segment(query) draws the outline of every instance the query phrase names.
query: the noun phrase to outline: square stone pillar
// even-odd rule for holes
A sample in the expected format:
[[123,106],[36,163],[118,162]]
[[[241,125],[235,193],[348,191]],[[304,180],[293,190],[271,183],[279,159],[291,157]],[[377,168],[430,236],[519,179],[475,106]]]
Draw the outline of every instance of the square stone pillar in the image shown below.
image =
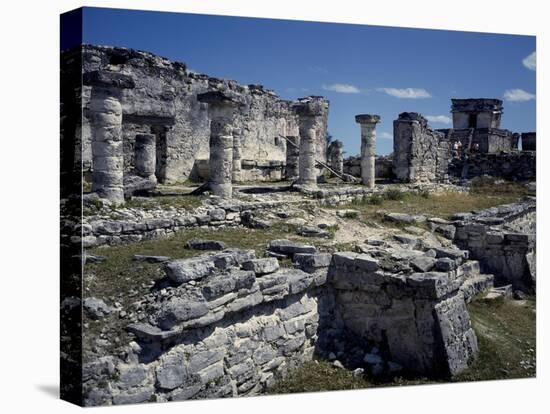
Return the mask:
[[123,165],[124,167],[122,133],[122,108],[121,104],[122,88],[134,88],[134,81],[127,75],[111,72],[89,72],[84,79],[84,83],[92,86],[90,100],[90,114],[92,142],[92,162],[93,166],[92,179],[92,191],[97,193],[101,197],[120,204],[124,202]]
[[197,95],[198,102],[207,103],[210,120],[210,141],[209,180],[208,185],[213,194],[223,198],[232,198],[233,165],[233,154],[234,150],[233,137],[233,126],[235,111],[238,107],[242,105],[236,97],[230,94],[217,91]]
[[361,175],[363,184],[370,188],[374,188],[375,184],[375,167],[376,145],[376,125],[380,120],[380,116],[371,114],[360,114],[355,117],[356,122],[360,124],[361,130]]

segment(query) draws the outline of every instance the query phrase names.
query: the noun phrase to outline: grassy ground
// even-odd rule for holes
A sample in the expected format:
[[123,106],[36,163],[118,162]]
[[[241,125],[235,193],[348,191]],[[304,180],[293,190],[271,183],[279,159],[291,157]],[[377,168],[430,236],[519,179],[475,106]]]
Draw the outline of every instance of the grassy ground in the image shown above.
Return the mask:
[[132,258],[134,254],[167,256],[173,259],[190,257],[204,252],[185,248],[187,241],[194,237],[224,241],[228,247],[236,247],[256,250],[257,256],[263,256],[268,242],[278,238],[289,238],[306,242],[310,240],[296,236],[293,226],[279,224],[264,230],[256,230],[243,228],[203,229],[197,228],[188,230],[167,238],[111,247],[100,247],[92,249],[89,253],[106,257],[106,261],[98,263],[88,263],[85,267],[85,296],[95,296],[100,298],[119,297],[132,301],[132,297],[147,293],[150,283],[163,276],[162,264],[151,264],[133,261]]
[[[173,259],[190,257],[204,253],[204,251],[190,250],[185,247],[187,241],[194,237],[224,241],[228,247],[237,247],[256,250],[258,256],[264,256],[267,242],[279,238],[288,238],[308,242],[308,240],[295,235],[295,229],[291,226],[280,224],[264,230],[256,230],[239,228],[207,229],[191,229],[168,238],[110,247],[100,247],[92,249],[88,253],[105,257],[107,261],[96,263],[86,263],[84,271],[84,296],[102,298],[109,306],[119,302],[123,310],[130,311],[132,303],[138,300],[149,292],[155,281],[164,277],[163,265],[132,261],[134,254],[167,256]],[[115,352],[118,345],[128,343],[128,338],[125,328],[128,322],[114,314],[106,318],[94,321],[85,317],[84,321],[87,325],[84,337],[84,351],[93,349],[95,340],[103,335],[117,341],[112,343],[111,351]]]
[[[489,302],[478,299],[469,305],[470,316],[478,338],[480,351],[477,359],[469,369],[449,380],[448,382],[475,381],[534,377],[536,373],[535,337],[536,331],[535,301],[531,299],[525,301],[499,300]],[[443,381],[417,377],[402,378],[398,377],[390,381],[381,382],[370,378],[355,378],[350,370],[337,368],[327,361],[313,361],[305,364],[294,371],[285,379],[276,384],[269,392],[273,394],[338,390],[346,390],[387,386],[418,385],[440,383]]]
[[526,187],[518,183],[506,182],[495,184],[493,179],[475,180],[469,193],[460,193],[451,191],[434,194],[423,193],[419,194],[400,193],[394,190],[390,190],[382,196],[371,196],[354,202],[344,207],[358,210],[362,219],[378,221],[382,220],[383,216],[380,211],[396,212],[417,215],[426,215],[430,217],[450,218],[455,213],[484,209],[498,205],[516,202],[528,194]]
[[488,302],[479,300],[469,304],[469,312],[477,335],[480,348],[479,357],[471,368],[456,377],[456,381],[467,381],[534,377],[536,373],[536,323],[535,302],[532,298],[526,301],[499,300]]
[[330,362],[324,361],[311,361],[305,363],[299,368],[292,372],[289,377],[284,380],[278,382],[273,388],[269,390],[269,394],[280,394],[306,392],[359,389],[372,387],[374,383],[363,377],[354,377],[351,371],[334,367]]

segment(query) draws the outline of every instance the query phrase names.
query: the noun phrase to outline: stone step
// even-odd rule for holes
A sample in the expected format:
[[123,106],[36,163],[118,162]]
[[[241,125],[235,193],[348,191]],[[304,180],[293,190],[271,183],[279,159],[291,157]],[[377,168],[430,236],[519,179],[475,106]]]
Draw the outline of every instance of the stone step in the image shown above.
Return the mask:
[[474,297],[493,288],[494,278],[493,274],[479,274],[471,276],[465,280],[460,289],[464,296],[466,303],[471,302]]

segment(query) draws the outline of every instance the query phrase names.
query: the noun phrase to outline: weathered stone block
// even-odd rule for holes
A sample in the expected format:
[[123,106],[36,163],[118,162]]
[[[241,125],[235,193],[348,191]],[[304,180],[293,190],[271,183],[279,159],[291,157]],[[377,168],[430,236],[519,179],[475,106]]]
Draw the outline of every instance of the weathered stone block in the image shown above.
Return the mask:
[[243,269],[252,271],[256,274],[260,276],[276,272],[279,268],[279,263],[277,258],[270,257],[268,258],[254,259],[247,261],[242,264]]
[[188,281],[203,278],[213,273],[215,269],[215,266],[213,260],[202,257],[178,260],[166,264],[164,270],[167,277],[176,284],[181,284]]

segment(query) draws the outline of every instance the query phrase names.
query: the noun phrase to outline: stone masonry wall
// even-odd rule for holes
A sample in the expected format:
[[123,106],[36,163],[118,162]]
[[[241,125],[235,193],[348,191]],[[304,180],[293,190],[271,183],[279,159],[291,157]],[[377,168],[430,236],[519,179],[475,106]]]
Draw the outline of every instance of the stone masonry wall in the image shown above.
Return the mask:
[[394,138],[393,171],[397,180],[404,182],[436,182],[447,179],[447,166],[451,156],[450,146],[443,133],[432,130],[428,125],[427,120],[419,114],[408,112],[400,114],[398,119],[394,121]]
[[[367,254],[344,252],[334,254],[317,252],[315,247],[284,240],[273,240],[268,244],[265,258],[257,258],[252,250],[230,249],[165,263],[165,276],[151,292],[133,305],[137,319],[126,328],[134,338],[120,355],[87,356],[83,374],[85,405],[103,405],[254,395],[267,389],[294,367],[317,356],[328,358],[335,352],[348,367],[366,366],[375,375],[403,370],[433,375],[452,375],[464,370],[477,354],[477,343],[465,305],[465,295],[472,296],[492,284],[492,275],[480,275],[478,263],[467,260],[467,252],[442,248],[424,252],[407,249],[375,249]],[[295,264],[295,268],[280,268],[278,258],[289,258]]]
[[[196,98],[197,94],[209,91],[228,90],[241,96],[246,105],[239,112],[234,126],[242,130],[242,158],[257,161],[285,161],[286,141],[279,137],[297,129],[297,120],[292,108],[293,102],[281,100],[274,92],[257,85],[243,86],[234,81],[217,79],[188,71],[185,64],[168,60],[149,53],[120,48],[86,45],[83,48],[83,72],[104,71],[118,72],[129,76],[135,81],[135,88],[123,91],[122,98],[124,153],[124,172],[132,172],[134,165],[134,146],[136,134],[155,134],[157,149],[157,177],[161,182],[186,180],[190,175],[197,159],[209,159],[209,122],[206,105],[198,102]],[[83,89],[83,103],[84,113],[82,129],[84,167],[91,168],[89,101],[91,87],[85,85]],[[326,119],[317,132],[318,159],[326,162]]]
[[[434,257],[410,250],[387,254],[374,250],[369,254],[360,254],[347,252],[334,254],[328,280],[335,289],[335,304],[345,327],[367,343],[374,344],[380,351],[379,359],[401,365],[406,371],[426,374],[453,375],[465,369],[477,353],[477,340],[470,322],[461,288],[468,279],[479,277],[479,267],[473,262],[467,261],[467,252],[440,249]],[[383,254],[376,259],[375,254]],[[443,263],[451,265],[444,268]],[[391,364],[386,368],[391,370]]]
[[[377,156],[375,159],[375,174],[376,178],[381,179],[390,179],[394,178],[392,162],[391,156]],[[352,156],[344,159],[343,168],[344,173],[349,174],[355,177],[361,177],[361,161],[359,156]]]
[[467,158],[454,158],[450,164],[449,168],[449,172],[452,176],[470,179],[479,176],[486,175],[504,178],[510,180],[536,180],[536,152],[532,151],[513,151],[515,152],[487,153],[477,153],[469,154]]
[[527,292],[533,292],[536,284],[536,200],[531,197],[522,202],[501,206],[481,211],[474,214],[462,214],[456,216],[454,242],[463,249],[469,250],[472,258],[479,260],[482,270],[495,275],[495,284],[500,285],[512,284],[513,288]]
[[[106,356],[85,365],[85,405],[103,405],[218,397],[253,395],[270,386],[291,368],[312,358],[315,350],[317,334],[325,320],[332,320],[331,295],[318,286],[325,284],[328,261],[309,265],[308,272],[298,269],[280,269],[277,258],[256,259],[253,251],[229,249],[218,253],[170,262],[165,266],[166,278],[162,287],[141,300],[137,305],[137,311],[148,316],[127,328],[137,338],[130,344],[125,358]],[[282,256],[286,252],[284,240],[271,246]],[[315,248],[311,246],[294,246],[295,251],[313,252]],[[100,381],[108,382],[108,386],[98,387]]]

